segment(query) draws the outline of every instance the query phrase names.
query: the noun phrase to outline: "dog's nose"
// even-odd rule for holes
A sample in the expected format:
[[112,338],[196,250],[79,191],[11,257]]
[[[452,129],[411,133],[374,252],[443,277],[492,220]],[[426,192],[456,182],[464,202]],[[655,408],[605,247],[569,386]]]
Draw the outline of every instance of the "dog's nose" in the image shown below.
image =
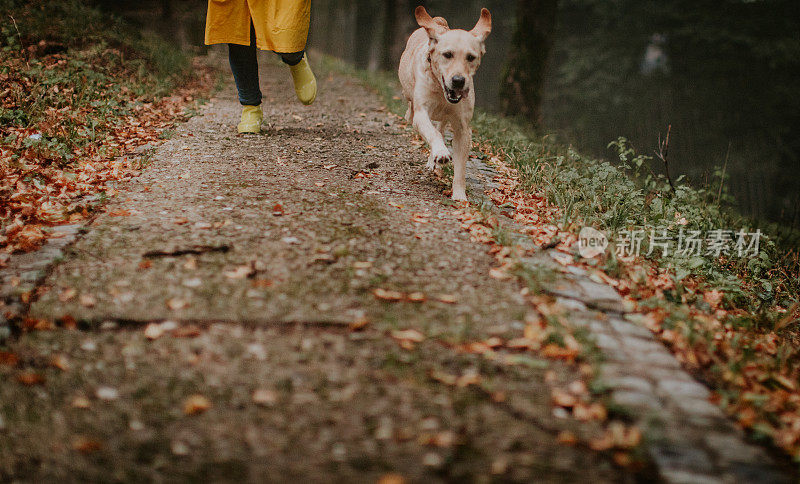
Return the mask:
[[465,77],[459,75],[455,76],[451,79],[451,84],[453,89],[460,89],[464,88],[466,81]]

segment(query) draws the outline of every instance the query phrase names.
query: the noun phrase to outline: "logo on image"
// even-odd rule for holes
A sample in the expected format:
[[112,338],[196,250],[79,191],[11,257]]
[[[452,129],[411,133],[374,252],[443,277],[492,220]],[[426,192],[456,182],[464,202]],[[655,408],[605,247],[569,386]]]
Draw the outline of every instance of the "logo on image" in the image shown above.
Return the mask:
[[579,234],[579,252],[581,256],[588,259],[593,258],[605,252],[609,244],[608,239],[604,233],[591,227],[584,227]]

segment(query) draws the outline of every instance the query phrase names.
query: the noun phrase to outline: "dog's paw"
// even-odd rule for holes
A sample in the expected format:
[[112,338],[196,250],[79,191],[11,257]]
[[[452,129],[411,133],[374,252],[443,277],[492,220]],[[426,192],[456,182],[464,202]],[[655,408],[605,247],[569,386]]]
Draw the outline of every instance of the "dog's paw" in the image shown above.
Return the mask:
[[454,190],[452,194],[452,200],[457,201],[468,201],[468,199],[464,190]]
[[436,150],[432,151],[429,157],[428,162],[426,166],[429,170],[434,170],[438,168],[441,168],[452,161],[452,156],[446,148],[442,150]]

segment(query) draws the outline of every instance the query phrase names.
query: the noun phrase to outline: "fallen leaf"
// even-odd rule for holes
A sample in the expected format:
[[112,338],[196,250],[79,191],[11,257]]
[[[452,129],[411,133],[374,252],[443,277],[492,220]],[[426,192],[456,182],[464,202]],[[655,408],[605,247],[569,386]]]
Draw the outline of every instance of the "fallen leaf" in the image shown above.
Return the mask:
[[137,268],[140,270],[146,270],[152,267],[152,261],[148,259],[142,259],[144,260],[140,261]]
[[508,279],[511,277],[508,273],[503,270],[499,268],[492,268],[489,272],[490,277],[495,278],[493,279],[504,280]]
[[42,375],[29,370],[27,370],[22,372],[17,375],[17,381],[22,384],[27,386],[40,385],[45,383],[45,377]]
[[249,277],[255,274],[255,270],[253,269],[252,265],[242,265],[233,270],[224,272],[226,278],[233,279],[240,279],[244,278]]
[[718,309],[721,303],[723,296],[723,292],[715,289],[715,290],[708,291],[703,294],[703,298],[714,310]]
[[58,320],[63,328],[72,330],[77,329],[77,320],[73,316],[69,315],[64,315]]
[[476,385],[480,383],[480,375],[475,371],[468,371],[458,378],[456,382],[456,386],[461,388],[465,388],[470,385]]
[[377,484],[405,484],[408,482],[402,475],[394,473],[389,473],[391,474],[386,474],[382,476],[378,479]]
[[574,259],[571,255],[556,251],[549,251],[550,255],[552,259],[553,259],[560,264],[564,266],[570,265],[574,263]]
[[360,316],[348,325],[351,331],[361,331],[369,325],[369,319],[365,316]]
[[144,335],[147,339],[151,340],[155,340],[160,338],[164,334],[164,330],[160,323],[151,323],[146,326],[144,331]]
[[554,388],[551,393],[551,399],[554,405],[567,408],[570,408],[576,405],[578,401],[576,397],[565,391],[557,388]]
[[79,297],[79,301],[82,306],[89,308],[94,307],[96,304],[96,300],[94,296],[90,294],[83,294]]
[[458,380],[458,376],[436,370],[433,370],[430,374],[431,378],[435,380],[450,386],[455,386]]
[[424,224],[429,222],[429,214],[419,213],[420,212],[416,212],[411,215],[411,220],[416,223],[422,223]]
[[197,260],[195,257],[189,256],[183,266],[183,268],[187,270],[196,270],[197,268]]
[[77,396],[71,401],[71,406],[75,408],[86,409],[90,408],[91,403],[90,403],[89,399],[83,396]]
[[634,462],[629,452],[624,452],[620,451],[613,454],[613,459],[616,464],[621,467],[627,467],[629,466]]
[[329,253],[316,253],[313,258],[313,262],[317,262],[332,263],[336,261],[336,257]]
[[196,394],[187,398],[184,402],[183,406],[183,410],[186,415],[194,415],[202,413],[208,410],[211,406],[211,402],[203,395]]
[[120,395],[118,390],[115,388],[107,386],[101,386],[96,389],[95,395],[98,399],[106,401],[110,401],[118,399]]
[[404,299],[405,295],[401,292],[379,288],[377,288],[372,291],[376,298],[387,301],[395,302],[400,301]]
[[176,298],[172,298],[166,301],[166,306],[171,310],[180,310],[185,308],[189,306],[187,301]]
[[198,326],[191,324],[183,326],[176,329],[172,332],[172,336],[178,338],[192,338],[197,337],[201,335],[201,330]]
[[558,442],[564,445],[574,445],[578,443],[577,437],[571,432],[567,430],[564,430],[559,433],[557,438]]
[[253,402],[258,405],[268,407],[274,406],[278,400],[278,395],[274,391],[265,389],[258,389],[253,392],[252,397]]
[[77,295],[77,291],[73,288],[67,288],[65,289],[59,293],[58,298],[60,302],[66,302],[70,300],[76,296]]
[[573,410],[573,415],[577,421],[604,421],[607,417],[607,411],[603,405],[597,402],[589,404],[581,403],[576,404]]
[[62,354],[57,354],[52,357],[50,361],[50,365],[54,367],[63,371],[69,371],[70,367],[68,358]]
[[401,340],[409,341],[417,343],[421,342],[425,340],[425,336],[420,332],[411,328],[406,330],[398,330],[392,331],[391,335],[394,339]]
[[84,436],[78,436],[73,440],[72,445],[73,450],[83,453],[91,453],[96,452],[102,449],[102,444],[97,440]]
[[252,280],[251,285],[253,288],[264,289],[271,287],[274,283],[270,280],[261,278],[256,278]]
[[12,367],[17,365],[19,361],[19,357],[15,353],[3,351],[0,351],[0,364],[8,366],[12,366]]

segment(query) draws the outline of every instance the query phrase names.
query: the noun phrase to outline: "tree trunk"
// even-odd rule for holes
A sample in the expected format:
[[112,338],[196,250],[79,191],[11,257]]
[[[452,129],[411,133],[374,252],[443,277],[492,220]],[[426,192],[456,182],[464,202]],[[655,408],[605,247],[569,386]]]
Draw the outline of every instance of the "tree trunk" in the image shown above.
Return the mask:
[[376,7],[373,0],[357,0],[355,3],[356,12],[355,19],[355,29],[353,29],[354,41],[355,48],[353,54],[356,67],[363,69],[368,69],[371,65],[373,50],[373,45],[376,35],[376,31],[379,25],[379,20],[375,18]]
[[399,19],[400,9],[397,0],[386,0],[383,20],[382,39],[381,54],[382,52],[382,63],[381,67],[383,70],[392,71],[396,69],[394,52],[398,31],[396,24]]
[[172,0],[161,0],[162,12],[162,18],[165,20],[172,20],[174,16],[174,12]]
[[518,0],[516,26],[512,41],[511,50],[501,90],[501,101],[504,114],[514,116],[523,116],[535,126],[541,123],[541,106],[545,76],[554,37],[558,0]]

